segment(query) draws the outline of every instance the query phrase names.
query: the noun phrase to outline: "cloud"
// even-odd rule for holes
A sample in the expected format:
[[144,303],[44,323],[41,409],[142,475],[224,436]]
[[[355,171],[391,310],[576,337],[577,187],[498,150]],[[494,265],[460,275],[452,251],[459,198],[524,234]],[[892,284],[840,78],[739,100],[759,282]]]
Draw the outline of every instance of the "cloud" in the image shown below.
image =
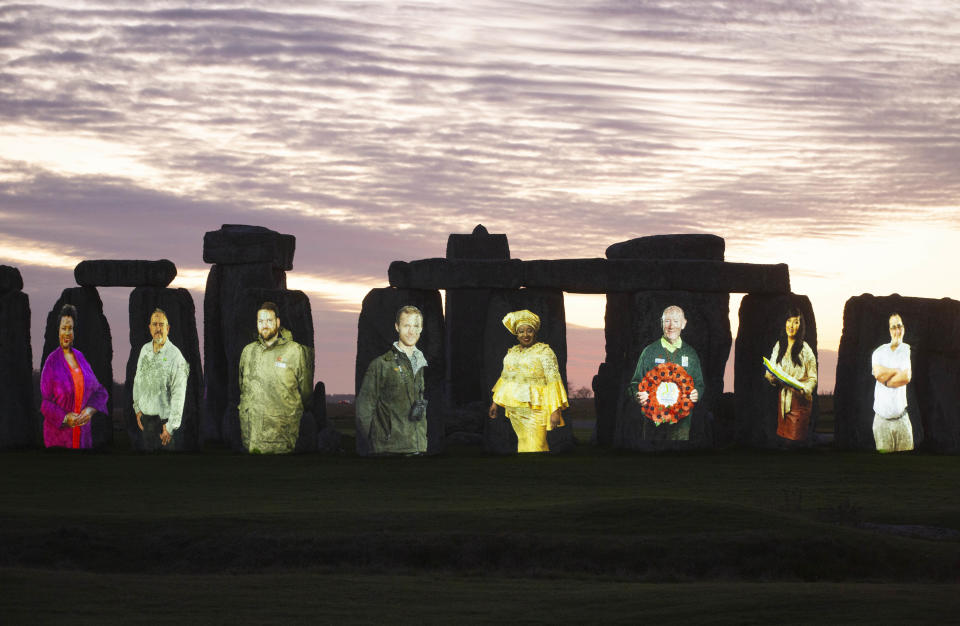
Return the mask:
[[[298,235],[295,272],[343,285],[385,284],[388,262],[443,255],[449,232],[469,233],[478,222],[509,236],[513,255],[525,258],[594,257],[612,243],[645,234],[714,232],[725,237],[730,258],[768,262],[790,258],[801,277],[844,282],[852,294],[868,272],[838,255],[851,241],[868,240],[898,217],[957,236],[960,219],[960,117],[956,116],[960,54],[955,44],[960,10],[952,4],[830,1],[804,4],[759,0],[722,4],[624,0],[603,2],[338,3],[286,2],[197,9],[178,1],[9,4],[0,10],[0,228],[14,244],[83,258],[168,257],[185,270],[202,271],[201,234],[224,223],[255,223]],[[793,255],[800,248],[824,250],[819,256]]]

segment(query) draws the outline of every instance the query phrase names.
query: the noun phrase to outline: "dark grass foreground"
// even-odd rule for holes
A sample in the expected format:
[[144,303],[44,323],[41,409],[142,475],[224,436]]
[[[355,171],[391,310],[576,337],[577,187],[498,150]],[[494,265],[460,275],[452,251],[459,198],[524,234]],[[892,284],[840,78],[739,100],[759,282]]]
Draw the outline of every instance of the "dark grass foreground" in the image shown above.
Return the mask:
[[888,621],[929,622],[957,618],[960,575],[960,461],[952,456],[855,454],[826,450],[791,453],[731,451],[705,453],[625,454],[583,446],[567,456],[488,457],[473,448],[454,449],[437,458],[360,459],[352,455],[271,457],[245,456],[214,450],[192,455],[74,454],[59,450],[0,454],[0,623],[70,621],[74,623],[185,621],[275,621],[443,622],[804,623]]

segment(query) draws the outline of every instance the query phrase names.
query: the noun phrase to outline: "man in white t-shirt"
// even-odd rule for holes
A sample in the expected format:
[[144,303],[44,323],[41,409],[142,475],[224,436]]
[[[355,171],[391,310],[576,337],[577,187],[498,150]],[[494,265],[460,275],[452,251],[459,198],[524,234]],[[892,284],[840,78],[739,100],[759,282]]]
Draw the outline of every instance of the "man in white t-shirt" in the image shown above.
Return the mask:
[[881,345],[872,354],[872,373],[876,381],[874,397],[874,412],[873,431],[877,449],[880,453],[913,450],[913,436],[911,423],[907,410],[906,386],[911,380],[910,346],[903,342],[905,329],[900,314],[894,313],[889,318],[890,343]]

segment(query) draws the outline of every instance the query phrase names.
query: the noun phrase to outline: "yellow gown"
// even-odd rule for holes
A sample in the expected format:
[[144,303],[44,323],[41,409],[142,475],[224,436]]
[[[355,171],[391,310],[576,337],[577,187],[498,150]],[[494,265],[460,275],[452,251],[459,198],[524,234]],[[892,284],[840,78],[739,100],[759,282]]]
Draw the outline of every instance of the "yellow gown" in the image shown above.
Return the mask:
[[[502,374],[493,388],[493,402],[504,407],[518,438],[518,452],[530,452],[549,451],[545,433],[553,428],[550,423],[550,415],[558,409],[569,408],[568,400],[555,354],[547,344],[538,342],[526,349],[516,344],[504,356]],[[560,427],[564,424],[561,416]]]

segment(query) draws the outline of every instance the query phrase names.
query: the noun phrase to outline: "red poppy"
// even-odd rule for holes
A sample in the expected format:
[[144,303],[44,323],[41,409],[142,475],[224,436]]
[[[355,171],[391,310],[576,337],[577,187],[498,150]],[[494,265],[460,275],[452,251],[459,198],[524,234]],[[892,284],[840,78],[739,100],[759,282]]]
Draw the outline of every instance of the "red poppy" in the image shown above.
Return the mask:
[[638,386],[639,391],[646,391],[649,395],[649,400],[642,408],[644,415],[658,426],[663,423],[675,424],[689,415],[693,408],[693,403],[689,397],[694,388],[692,379],[682,366],[672,363],[663,363],[649,370]]

